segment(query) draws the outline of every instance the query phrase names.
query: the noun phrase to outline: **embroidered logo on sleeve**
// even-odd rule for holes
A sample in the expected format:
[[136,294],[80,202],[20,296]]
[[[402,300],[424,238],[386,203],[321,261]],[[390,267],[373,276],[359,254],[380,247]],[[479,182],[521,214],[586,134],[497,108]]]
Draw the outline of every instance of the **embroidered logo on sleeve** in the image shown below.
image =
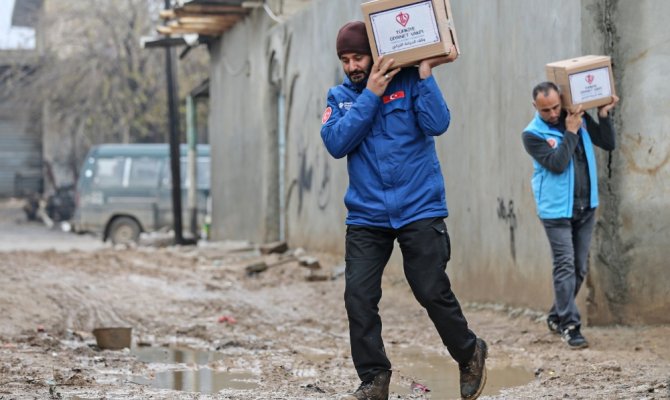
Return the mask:
[[558,145],[556,139],[550,138],[546,140],[550,147],[555,149],[557,146]]
[[322,117],[322,124],[325,124],[329,119],[332,113],[332,109],[330,106],[325,109],[325,110]]
[[405,97],[405,94],[403,90],[394,93],[390,95],[386,96],[383,97],[383,103],[386,104],[398,99],[401,99]]

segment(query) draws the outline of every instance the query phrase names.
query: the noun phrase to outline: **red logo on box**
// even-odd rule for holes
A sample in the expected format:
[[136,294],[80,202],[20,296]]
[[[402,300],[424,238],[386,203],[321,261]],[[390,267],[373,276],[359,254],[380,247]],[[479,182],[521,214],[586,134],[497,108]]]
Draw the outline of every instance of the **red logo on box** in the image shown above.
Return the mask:
[[406,96],[405,95],[404,91],[400,90],[402,91],[398,91],[390,95],[386,96],[383,97],[383,103],[386,104],[398,99],[404,98]]
[[396,17],[396,21],[404,27],[406,26],[409,21],[410,17],[410,15],[401,11]]
[[593,83],[595,79],[595,76],[591,74],[588,74],[585,79],[589,85]]
[[331,107],[327,107],[324,112],[322,118],[322,124],[325,124],[329,119],[332,113],[332,109]]

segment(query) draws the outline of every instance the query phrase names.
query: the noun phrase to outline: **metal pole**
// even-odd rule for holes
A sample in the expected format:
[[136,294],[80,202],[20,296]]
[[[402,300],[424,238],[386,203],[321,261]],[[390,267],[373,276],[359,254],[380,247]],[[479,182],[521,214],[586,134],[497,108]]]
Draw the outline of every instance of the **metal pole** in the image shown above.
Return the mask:
[[190,220],[190,230],[194,239],[198,239],[197,212],[197,138],[196,115],[196,103],[191,95],[186,98],[186,116],[187,120],[186,128],[187,132],[188,152],[187,171],[188,169],[189,184],[187,197],[188,201],[188,208]]
[[[174,49],[168,46],[166,49],[166,63],[167,85],[169,120],[169,135],[170,153],[172,184],[172,195],[173,215],[175,238],[175,244],[184,244],[182,228],[181,178],[180,169],[180,146],[178,100],[178,90],[176,56]],[[165,8],[166,10],[171,8],[170,0],[165,0]]]

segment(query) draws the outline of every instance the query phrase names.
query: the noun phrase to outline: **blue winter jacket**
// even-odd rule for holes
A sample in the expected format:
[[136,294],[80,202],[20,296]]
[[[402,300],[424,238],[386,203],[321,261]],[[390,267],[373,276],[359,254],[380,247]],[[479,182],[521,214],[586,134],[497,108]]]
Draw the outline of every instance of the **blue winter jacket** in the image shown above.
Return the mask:
[[347,157],[349,185],[344,201],[349,212],[345,224],[392,228],[396,229],[417,220],[432,217],[444,217],[448,215],[443,177],[435,148],[434,138],[447,130],[450,120],[450,113],[437,84],[432,76],[424,80],[420,80],[417,68],[406,68],[401,70],[392,80],[382,98],[365,88],[365,83],[357,85],[345,77],[343,84],[332,88],[328,92],[327,107],[323,117],[321,135],[327,149],[334,158]]
[[[533,159],[534,173],[531,182],[536,203],[538,216],[542,219],[572,218],[573,213],[574,191],[574,161],[570,160],[568,167],[561,173],[552,172]],[[598,186],[596,160],[591,139],[583,122],[579,132],[583,141],[589,171],[590,189],[590,207],[595,209],[598,205]],[[557,129],[550,126],[536,113],[535,117],[526,128],[525,132],[531,133],[550,142],[554,148],[558,147],[563,139],[563,134]]]

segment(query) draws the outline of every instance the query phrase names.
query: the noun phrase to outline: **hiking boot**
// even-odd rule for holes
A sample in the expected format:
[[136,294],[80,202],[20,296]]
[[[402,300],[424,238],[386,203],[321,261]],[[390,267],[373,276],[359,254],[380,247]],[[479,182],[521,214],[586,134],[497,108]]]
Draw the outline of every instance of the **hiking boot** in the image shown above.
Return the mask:
[[389,392],[389,385],[392,371],[384,371],[375,376],[373,380],[361,383],[358,389],[352,394],[347,395],[341,398],[341,400],[388,400]]
[[478,398],[481,394],[485,385],[487,376],[486,374],[485,359],[487,358],[488,348],[486,343],[483,339],[477,338],[475,351],[471,359],[467,364],[459,365],[460,375],[460,386],[461,396],[463,400],[472,400]]
[[572,349],[579,349],[588,347],[588,343],[584,337],[580,332],[580,328],[576,326],[570,326],[564,330],[561,335],[564,342]]
[[547,326],[550,332],[561,335],[561,333],[558,320],[548,317],[547,316],[546,323],[547,321]]

